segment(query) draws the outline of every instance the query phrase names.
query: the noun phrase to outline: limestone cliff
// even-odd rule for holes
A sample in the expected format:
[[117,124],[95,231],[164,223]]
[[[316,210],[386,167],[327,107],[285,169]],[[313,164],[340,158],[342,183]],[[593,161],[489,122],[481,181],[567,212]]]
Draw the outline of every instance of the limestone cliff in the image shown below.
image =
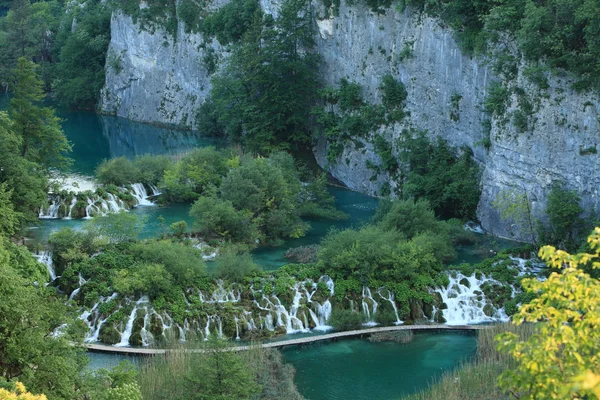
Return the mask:
[[[406,11],[402,13],[392,9],[383,14],[377,14],[360,5],[346,6],[343,2],[336,15],[315,3],[317,50],[322,58],[321,74],[324,85],[336,85],[342,77],[362,85],[364,99],[373,104],[381,101],[378,88],[384,75],[391,74],[404,83],[408,92],[407,107],[410,117],[394,126],[382,127],[379,132],[392,144],[404,128],[427,130],[429,134],[442,136],[453,146],[469,146],[482,167],[482,193],[478,213],[483,228],[496,235],[507,236],[515,234],[510,221],[502,221],[491,203],[502,190],[511,189],[526,192],[531,200],[534,214],[541,217],[552,182],[561,181],[580,193],[586,209],[600,209],[600,173],[600,159],[595,150],[600,141],[600,105],[598,93],[574,93],[568,79],[548,76],[549,88],[542,90],[524,78],[525,63],[520,62],[517,75],[510,84],[523,95],[535,99],[532,114],[527,117],[527,129],[517,129],[510,116],[519,108],[520,97],[514,94],[509,99],[506,112],[492,119],[491,131],[481,124],[487,117],[481,108],[490,82],[498,79],[492,72],[489,60],[463,55],[456,43],[451,31],[434,18]],[[176,39],[160,30],[153,32],[141,31],[128,16],[116,12],[112,18],[109,55],[120,59],[120,69],[107,65],[107,77],[102,102],[103,111],[140,121],[179,125],[194,129],[194,114],[210,91],[210,77],[202,60],[209,46],[222,59],[227,55],[216,40],[203,40],[201,35],[184,33],[183,24],[179,25]],[[372,180],[373,171],[367,167],[367,161],[378,163],[378,157],[368,140],[359,148],[349,144],[333,166],[326,163],[327,143],[322,139],[315,144],[315,155],[320,164],[352,189],[376,195],[387,182],[394,188],[395,182],[384,172]],[[264,12],[277,13],[278,1],[262,1]]]

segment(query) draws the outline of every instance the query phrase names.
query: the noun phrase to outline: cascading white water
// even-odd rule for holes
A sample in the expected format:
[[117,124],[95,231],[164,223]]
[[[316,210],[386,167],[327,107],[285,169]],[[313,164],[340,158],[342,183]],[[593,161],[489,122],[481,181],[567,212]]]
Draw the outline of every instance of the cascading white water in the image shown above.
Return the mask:
[[132,334],[133,326],[135,320],[137,316],[137,312],[140,304],[149,303],[149,300],[147,296],[142,296],[135,304],[133,309],[129,317],[124,330],[121,334],[120,342],[114,345],[116,347],[124,347],[129,346],[129,341]]
[[211,293],[210,298],[206,299],[200,291],[200,301],[211,304],[220,303],[234,303],[239,302],[241,297],[241,293],[233,289],[227,290],[223,288],[223,280],[216,280],[217,288]]
[[[362,308],[367,320],[363,325],[366,326],[374,326],[378,324],[374,320],[378,305],[378,304],[374,299],[371,293],[371,291],[367,286],[363,286],[362,293]],[[370,301],[371,305],[368,305]]]
[[[441,311],[448,325],[458,325],[473,324],[497,321],[507,321],[508,317],[505,313],[503,309],[495,309],[492,305],[487,302],[481,286],[485,283],[500,283],[482,274],[480,279],[477,279],[476,275],[466,276],[461,273],[449,274],[449,283],[447,287],[436,290],[440,295],[447,308]],[[484,309],[486,306],[492,310],[486,313]]]
[[[98,339],[102,325],[105,323],[108,318],[108,315],[106,318],[99,320],[100,316],[98,312],[98,306],[102,303],[104,303],[117,298],[118,294],[114,292],[111,296],[107,297],[101,297],[98,302],[94,305],[90,311],[84,311],[78,318],[82,320],[88,325],[89,330],[84,341],[89,343],[98,341]],[[88,320],[91,315],[93,319],[90,321]]]
[[235,339],[238,340],[240,340],[239,329],[239,318],[236,316],[234,316],[234,320],[236,329],[236,335]]
[[72,219],[72,212],[74,208],[77,203],[77,198],[75,197],[73,197],[71,201],[71,203],[69,207],[69,210],[68,215],[63,219],[68,219],[68,220]]
[[54,268],[52,256],[52,252],[48,251],[42,251],[35,254],[34,255],[38,260],[38,261],[46,266],[48,273],[50,278],[49,283],[53,282],[57,277]]
[[58,215],[60,207],[60,201],[55,201],[57,200],[53,198],[50,205],[49,205],[47,209],[44,209],[44,206],[40,207],[40,209],[38,217],[40,219],[58,219],[59,217]]
[[[397,307],[395,301],[395,296],[393,292],[389,290],[382,287],[380,287],[377,291],[377,293],[381,298],[382,299],[389,302],[393,308],[396,320],[393,324],[398,325],[403,324],[403,321],[401,321],[398,314]],[[383,293],[384,290],[387,291],[387,296],[384,296]]]
[[149,196],[146,189],[144,185],[140,183],[135,183],[131,185],[133,191],[132,195],[136,198],[138,207],[139,206],[152,206],[155,204],[151,201],[147,199],[151,196]]

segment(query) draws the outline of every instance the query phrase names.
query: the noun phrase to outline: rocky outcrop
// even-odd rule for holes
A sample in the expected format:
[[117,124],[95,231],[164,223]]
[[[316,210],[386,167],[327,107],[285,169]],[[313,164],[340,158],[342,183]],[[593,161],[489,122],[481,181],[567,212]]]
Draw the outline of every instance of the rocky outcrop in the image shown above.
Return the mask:
[[199,34],[185,34],[183,23],[179,24],[176,38],[158,27],[152,32],[142,30],[133,21],[131,17],[115,11],[111,20],[111,40],[108,51],[106,73],[106,84],[101,95],[101,110],[106,113],[116,115],[137,121],[176,126],[194,129],[197,109],[210,93],[210,76],[204,61],[211,49],[217,54],[225,54],[216,40],[205,39]]
[[[477,213],[484,228],[495,235],[521,237],[511,227],[512,221],[502,221],[493,203],[500,191],[515,190],[528,193],[535,216],[542,217],[546,198],[553,183],[559,180],[581,194],[585,209],[599,208],[600,159],[595,150],[600,141],[600,103],[597,93],[574,93],[567,78],[549,77],[549,89],[540,90],[523,76],[524,64],[518,66],[518,75],[510,84],[534,100],[534,113],[528,117],[528,128],[522,132],[513,125],[510,115],[520,106],[518,96],[514,95],[509,100],[506,113],[493,119],[491,131],[484,129],[482,123],[487,117],[481,109],[490,81],[497,80],[487,59],[469,57],[460,52],[451,32],[436,19],[407,11],[401,12],[391,9],[384,14],[377,14],[360,5],[341,5],[335,16],[316,2],[315,6],[317,50],[322,58],[321,75],[325,85],[336,85],[341,78],[361,84],[365,101],[376,104],[381,101],[379,88],[382,76],[390,74],[404,83],[408,92],[406,109],[411,115],[401,123],[381,128],[379,132],[390,144],[395,144],[404,128],[427,130],[429,134],[443,136],[452,146],[469,146],[482,167],[482,196]],[[204,65],[205,48],[212,48],[221,59],[227,55],[216,41],[194,34],[186,34],[180,23],[176,40],[163,31],[147,32],[139,29],[128,16],[116,12],[112,20],[109,59],[119,56],[120,68],[114,68],[107,61],[107,78],[102,103],[103,111],[140,121],[169,124],[194,128],[194,115],[210,91],[210,78]],[[384,185],[397,183],[384,172],[374,177],[366,161],[377,164],[380,159],[367,139],[361,147],[349,144],[333,165],[327,162],[327,142],[321,138],[314,147],[318,163],[352,189],[376,195]],[[278,0],[264,0],[260,4],[266,12],[277,13]],[[489,147],[481,145],[488,140]]]

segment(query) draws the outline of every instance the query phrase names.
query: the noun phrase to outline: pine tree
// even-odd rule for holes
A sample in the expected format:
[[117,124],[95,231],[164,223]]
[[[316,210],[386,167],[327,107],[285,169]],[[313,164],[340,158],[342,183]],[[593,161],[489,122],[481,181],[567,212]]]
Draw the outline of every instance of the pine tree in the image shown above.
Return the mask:
[[55,114],[52,108],[42,106],[41,103],[45,96],[42,82],[36,75],[36,64],[22,57],[17,62],[17,66],[14,71],[14,95],[10,103],[10,116],[13,122],[13,130],[21,138],[21,154],[23,158],[38,163],[45,169],[51,168],[64,169],[69,165],[71,160],[64,155],[71,150],[71,146],[64,134],[60,124],[60,120]]

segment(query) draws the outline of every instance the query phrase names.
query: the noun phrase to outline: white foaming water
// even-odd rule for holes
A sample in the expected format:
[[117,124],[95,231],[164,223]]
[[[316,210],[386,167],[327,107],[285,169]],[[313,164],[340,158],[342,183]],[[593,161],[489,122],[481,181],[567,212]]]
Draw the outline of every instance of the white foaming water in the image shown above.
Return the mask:
[[[135,183],[131,185],[133,191],[132,195],[137,199],[137,205],[142,206],[154,206],[155,204],[149,200],[150,195],[148,194],[146,189],[144,185],[140,183]],[[155,195],[154,193],[151,195]]]
[[73,209],[75,206],[77,202],[77,198],[75,197],[74,196],[69,207],[69,211],[67,217],[64,218],[67,219],[72,219],[72,213]]
[[377,311],[378,303],[374,299],[371,293],[371,289],[366,286],[363,286],[362,293],[362,308],[367,320],[363,325],[366,326],[374,326],[378,325],[374,319]]
[[129,340],[132,334],[133,325],[136,318],[139,305],[150,302],[147,296],[143,296],[136,302],[127,322],[124,330],[121,335],[120,342],[114,345],[116,347],[124,347],[129,346]]
[[[401,321],[398,314],[397,307],[395,301],[395,296],[393,292],[385,288],[381,287],[377,290],[377,293],[381,298],[382,299],[389,302],[393,308],[396,320],[393,324],[398,325],[403,324],[403,321]],[[384,296],[384,292],[387,292],[387,295]]]
[[41,219],[58,219],[59,217],[58,215],[60,207],[60,202],[53,198],[51,201],[51,203],[47,208],[41,207],[39,213],[38,218]]
[[[461,273],[457,273],[449,276],[449,283],[447,287],[436,290],[440,295],[447,308],[441,311],[448,325],[460,325],[473,324],[497,321],[506,321],[509,319],[503,308],[497,309],[488,303],[481,287],[484,283],[500,283],[481,274],[481,279],[477,279],[476,275],[466,276]],[[484,310],[486,306],[494,312],[488,311],[487,316]]]
[[40,263],[45,264],[50,278],[49,283],[53,282],[57,277],[54,269],[52,256],[52,252],[48,251],[42,251],[33,255],[36,257]]
[[[101,297],[100,299],[93,307],[90,311],[84,311],[78,318],[82,320],[88,325],[89,329],[88,333],[83,341],[89,343],[98,341],[98,339],[102,325],[105,323],[108,317],[100,320],[100,316],[98,312],[98,306],[102,303],[104,303],[117,298],[118,294],[114,292],[111,296],[107,297]],[[88,321],[90,316],[92,316],[92,320]]]

